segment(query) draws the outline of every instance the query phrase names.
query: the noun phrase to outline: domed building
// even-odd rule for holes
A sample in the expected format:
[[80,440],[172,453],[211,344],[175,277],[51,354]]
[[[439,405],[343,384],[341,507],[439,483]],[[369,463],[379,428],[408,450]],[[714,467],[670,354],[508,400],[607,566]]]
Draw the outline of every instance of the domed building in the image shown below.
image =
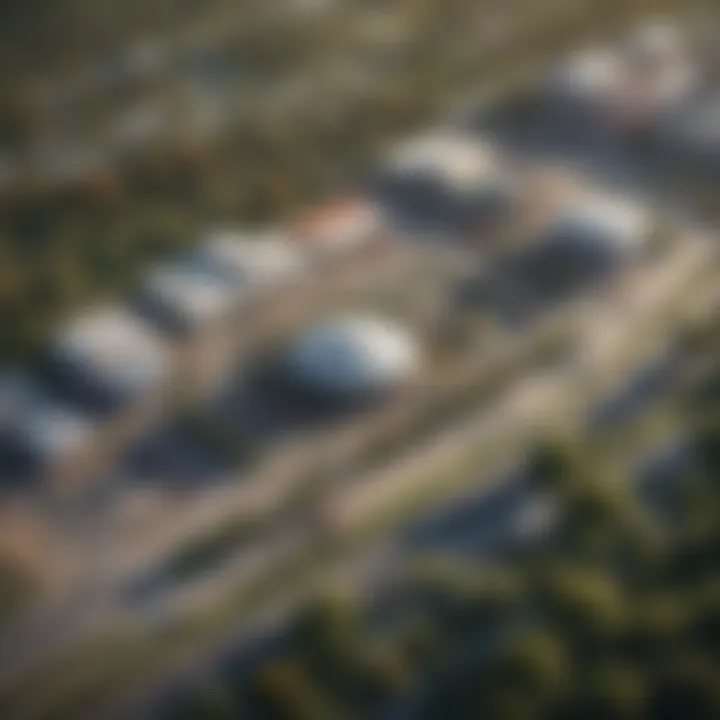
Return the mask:
[[512,180],[498,153],[489,141],[457,132],[439,131],[404,141],[392,151],[380,172],[376,188],[380,201],[402,220],[421,227],[443,227],[462,226],[469,221],[502,215],[512,203],[514,197]]
[[550,74],[544,84],[545,98],[554,112],[566,115],[573,119],[597,120],[599,115],[604,118],[613,111],[623,77],[623,67],[617,55],[611,51],[603,48],[593,48],[573,54],[558,65]]
[[640,254],[644,249],[651,232],[652,220],[650,211],[642,205],[627,199],[611,196],[589,194],[573,203],[557,216],[548,234],[549,240],[569,248],[573,248],[591,255],[596,258],[603,257],[610,259],[629,259]]
[[284,358],[283,366],[286,379],[294,387],[307,395],[334,401],[348,401],[369,399],[402,386],[416,375],[420,364],[420,350],[416,341],[403,327],[384,319],[365,316],[352,316],[323,323],[298,338]]

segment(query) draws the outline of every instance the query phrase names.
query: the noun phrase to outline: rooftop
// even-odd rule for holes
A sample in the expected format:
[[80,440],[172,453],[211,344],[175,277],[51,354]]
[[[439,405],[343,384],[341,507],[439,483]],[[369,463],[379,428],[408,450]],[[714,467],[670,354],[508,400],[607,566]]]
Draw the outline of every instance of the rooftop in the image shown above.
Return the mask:
[[391,172],[408,176],[415,175],[426,175],[437,176],[445,183],[458,189],[473,188],[488,181],[499,177],[499,162],[494,148],[486,141],[473,137],[468,137],[458,133],[439,132],[426,134],[404,142],[397,146],[390,158],[388,168]]
[[358,196],[337,199],[319,206],[300,216],[292,226],[290,232],[292,236],[311,249],[348,249],[360,244],[381,227],[381,214],[379,208],[369,199]]
[[17,372],[11,372],[0,378],[0,430],[42,459],[57,458],[81,449],[84,443],[90,440],[92,433],[92,425],[89,420],[62,405],[47,395],[43,389],[29,377]]
[[155,332],[128,309],[118,306],[107,306],[76,318],[65,325],[56,335],[53,347],[55,354],[65,361],[92,375],[94,380],[122,393],[129,393],[142,390],[162,379],[168,370],[169,359],[165,346]]
[[640,204],[627,199],[601,195],[588,194],[575,200],[559,213],[550,234],[566,236],[582,240],[591,239],[595,241],[599,239],[622,251],[631,250],[642,244],[647,237],[651,226],[651,215],[648,209]]
[[198,251],[197,258],[210,272],[237,285],[239,290],[254,290],[276,285],[302,274],[304,267],[303,259],[297,248],[287,241],[287,236],[280,231],[270,230],[251,232],[227,229],[211,232]]
[[550,74],[547,84],[549,91],[555,96],[594,102],[607,100],[614,93],[623,78],[623,67],[618,54],[609,49],[599,48],[591,48],[572,54],[555,68]]
[[218,320],[232,308],[237,299],[237,293],[228,280],[213,274],[198,259],[186,259],[158,266],[148,274],[142,286],[142,297],[154,308],[174,323],[179,322],[186,329],[195,329]]
[[349,316],[325,322],[302,335],[292,350],[289,357],[290,368],[302,382],[320,390],[325,390],[335,393],[369,392],[391,383],[399,381],[413,373],[417,365],[419,353],[414,340],[402,326],[386,320],[367,316]]

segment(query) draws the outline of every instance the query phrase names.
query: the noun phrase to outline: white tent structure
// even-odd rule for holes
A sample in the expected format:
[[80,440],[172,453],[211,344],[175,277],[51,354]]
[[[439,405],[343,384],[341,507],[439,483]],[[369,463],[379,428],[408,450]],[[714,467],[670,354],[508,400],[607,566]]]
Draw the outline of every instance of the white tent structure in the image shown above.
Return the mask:
[[486,141],[473,137],[468,137],[456,132],[443,131],[426,134],[403,142],[394,149],[385,165],[386,171],[392,175],[411,178],[416,177],[424,177],[435,180],[447,187],[460,193],[477,191],[486,186],[495,188],[503,177],[500,171],[500,163],[495,149]]
[[543,85],[549,102],[564,108],[570,106],[572,109],[606,111],[612,107],[623,77],[623,67],[617,54],[606,48],[592,48],[572,54],[553,69]]
[[643,250],[650,235],[652,224],[651,212],[641,204],[626,199],[599,194],[587,194],[571,202],[567,207],[560,211],[551,225],[549,237],[573,244],[580,248],[586,247],[610,254],[616,257],[628,257],[639,254]]
[[159,324],[170,331],[191,334],[205,330],[225,318],[237,301],[236,291],[226,279],[210,273],[204,265],[193,258],[169,263],[158,266],[147,275],[141,289],[142,308]]
[[284,284],[291,283],[302,277],[306,268],[303,256],[296,246],[289,242],[285,233],[274,230],[249,231],[226,229],[219,229],[208,234],[197,254],[198,262],[212,274],[229,281],[234,286],[241,297],[247,294],[254,295],[277,289]]
[[341,398],[371,395],[393,388],[412,378],[418,369],[420,361],[420,351],[413,337],[402,327],[388,321],[366,316],[352,316],[327,322],[302,335],[290,351],[286,359],[286,366],[292,380],[304,388],[322,394]]
[[0,378],[0,435],[14,443],[22,451],[28,453],[33,463],[43,468],[50,468],[56,463],[60,463],[89,447],[93,437],[93,424],[89,419],[53,399],[29,377],[18,372],[12,372]]
[[95,310],[70,321],[56,333],[51,349],[52,355],[88,385],[108,393],[118,400],[130,400],[153,390],[170,375],[170,357],[165,345],[154,331],[128,309],[120,306],[106,306]]

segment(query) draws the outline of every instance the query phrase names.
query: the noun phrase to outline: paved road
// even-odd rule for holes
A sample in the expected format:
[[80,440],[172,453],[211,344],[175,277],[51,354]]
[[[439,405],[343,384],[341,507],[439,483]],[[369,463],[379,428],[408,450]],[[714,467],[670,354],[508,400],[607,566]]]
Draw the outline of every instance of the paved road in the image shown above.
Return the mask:
[[[661,308],[665,295],[678,289],[681,279],[702,258],[693,251],[680,250],[678,256],[670,258],[660,267],[645,276],[632,305],[620,321],[612,305],[607,305],[595,318],[594,328],[600,328],[601,342],[596,340],[595,330],[589,331],[590,340],[573,376],[548,370],[520,384],[507,398],[501,408],[485,409],[469,424],[465,440],[492,442],[494,437],[513,432],[529,421],[533,423],[551,408],[556,412],[566,412],[574,419],[585,414],[592,403],[589,393],[574,402],[564,403],[578,379],[583,380],[588,371],[613,363],[616,355],[637,339],[638,323],[646,334],[652,329],[647,323],[649,308]],[[424,451],[408,458],[406,463],[382,472],[382,481],[372,478],[348,491],[345,501],[361,515],[373,511],[388,501],[388,496],[412,486],[411,477],[416,481],[418,467],[424,469],[431,465],[429,456],[444,455],[447,448],[457,449],[454,438],[464,435],[456,428],[454,432],[440,438]],[[505,532],[501,518],[503,514],[516,531],[523,528],[531,532],[536,531],[548,520],[550,509],[536,506],[511,488],[500,491],[501,504],[505,511],[498,516],[499,525],[465,535],[461,531],[457,542],[481,548]],[[377,569],[387,565],[393,554],[382,540],[379,546],[371,546],[359,553],[356,559],[347,559],[343,562],[345,575],[364,577],[360,567]],[[297,597],[283,599],[284,610],[279,607],[266,618],[276,624],[303,595],[300,591]],[[142,715],[143,702],[139,700],[124,707],[116,717],[151,717],[153,713]],[[207,665],[209,655],[202,653],[189,664],[193,668],[183,677],[192,678]],[[162,696],[176,686],[177,677],[160,684]],[[232,636],[238,643],[246,635],[248,620]],[[602,382],[595,387],[595,398],[603,396],[604,387]],[[255,631],[264,624],[261,619],[250,623]],[[480,495],[487,491],[488,478],[484,478]],[[153,691],[148,697],[157,697]]]
[[[639,327],[647,334],[649,313],[661,311],[663,303],[699,264],[706,261],[706,246],[692,244],[679,248],[678,254],[639,276],[631,302],[624,302],[624,314],[619,319],[613,302],[589,307],[586,326],[588,341],[574,371],[547,369],[518,383],[498,406],[484,409],[460,427],[443,433],[429,446],[379,473],[375,473],[343,488],[342,503],[360,518],[374,511],[413,487],[418,470],[425,471],[435,463],[440,467],[469,444],[476,445],[480,439],[490,447],[505,436],[514,435],[522,442],[521,428],[532,428],[551,413],[559,413],[573,383],[593,369],[613,362],[617,353],[636,341]],[[304,544],[301,537],[289,532],[248,555],[244,551],[227,571],[206,579],[195,588],[189,587],[172,600],[173,614],[191,609],[195,602],[203,603],[239,583],[250,582],[268,570],[270,561],[282,563]],[[114,612],[113,601],[108,595],[77,597],[66,640],[83,636]],[[308,589],[299,588],[297,592],[264,609],[251,624],[254,628],[271,626],[301,601]],[[141,628],[168,608],[160,606],[158,610],[138,613],[134,618]],[[344,562],[345,569],[367,566],[373,550],[358,553],[358,560]],[[195,672],[203,666],[208,655],[201,653],[191,664]],[[248,631],[247,620],[232,636],[238,643]],[[38,650],[47,647],[38,631]],[[165,687],[175,687],[172,674],[165,682]],[[155,695],[151,683],[144,689],[151,698]],[[381,557],[388,549],[375,548]],[[582,401],[578,403],[581,412],[587,403]],[[601,393],[602,388],[596,384],[595,391]],[[509,456],[518,457],[514,449]]]

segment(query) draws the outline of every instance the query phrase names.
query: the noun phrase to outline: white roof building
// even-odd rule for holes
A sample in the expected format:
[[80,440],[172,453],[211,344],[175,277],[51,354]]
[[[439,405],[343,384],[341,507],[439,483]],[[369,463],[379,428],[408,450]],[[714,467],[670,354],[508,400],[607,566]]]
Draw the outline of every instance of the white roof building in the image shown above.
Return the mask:
[[120,398],[129,398],[149,390],[164,380],[169,374],[170,358],[166,347],[154,331],[129,310],[117,305],[101,308],[72,320],[56,334],[52,349],[55,356],[81,373],[90,381]]
[[237,292],[227,280],[211,273],[202,264],[193,259],[188,259],[158,266],[150,272],[141,288],[141,296],[144,308],[153,318],[172,331],[194,332],[221,320],[230,312],[237,302]]
[[683,100],[698,86],[698,74],[696,65],[684,50],[681,36],[673,26],[658,24],[642,26],[617,47],[587,49],[572,55],[561,63],[551,72],[544,85],[548,99],[559,108],[585,111],[589,120],[609,121],[620,127],[632,127],[652,121],[662,112]]
[[643,248],[650,235],[652,224],[651,212],[643,205],[621,198],[589,194],[575,200],[567,207],[560,211],[551,225],[549,234],[551,238],[603,248],[624,255],[635,254]]
[[447,131],[427,134],[401,143],[390,155],[385,169],[393,175],[411,178],[416,177],[435,179],[450,189],[461,193],[477,191],[486,186],[496,187],[504,178],[496,152],[486,141]]
[[655,65],[676,62],[687,54],[686,38],[679,24],[669,19],[655,18],[636,27],[621,44],[621,51],[626,58],[632,62],[648,65]]
[[299,339],[287,357],[287,367],[294,380],[309,389],[334,396],[354,396],[370,394],[389,388],[413,377],[418,369],[420,362],[420,351],[413,337],[402,327],[388,321],[369,317],[353,316],[325,323],[311,330]]
[[658,128],[658,136],[672,148],[686,152],[702,160],[717,163],[720,158],[720,93],[716,93],[698,101],[676,109],[675,111],[666,115]]
[[235,286],[240,294],[250,293],[252,294],[274,289],[283,284],[292,282],[302,276],[306,268],[304,259],[297,247],[288,242],[285,234],[272,230],[249,232],[234,230],[220,230],[209,234],[197,253],[197,260],[211,273],[227,280]]
[[311,254],[340,253],[356,249],[377,235],[385,225],[380,207],[366,197],[350,197],[331,201],[305,213],[290,227],[290,236],[306,251]]
[[597,107],[612,103],[623,78],[623,66],[617,54],[613,51],[600,48],[593,48],[573,54],[558,65],[550,74],[545,83],[545,87],[550,99],[558,102]]
[[91,421],[53,400],[30,378],[20,373],[11,373],[0,378],[0,433],[31,453],[34,459],[43,463],[50,463],[64,458],[80,451],[92,441],[93,433],[93,426]]

